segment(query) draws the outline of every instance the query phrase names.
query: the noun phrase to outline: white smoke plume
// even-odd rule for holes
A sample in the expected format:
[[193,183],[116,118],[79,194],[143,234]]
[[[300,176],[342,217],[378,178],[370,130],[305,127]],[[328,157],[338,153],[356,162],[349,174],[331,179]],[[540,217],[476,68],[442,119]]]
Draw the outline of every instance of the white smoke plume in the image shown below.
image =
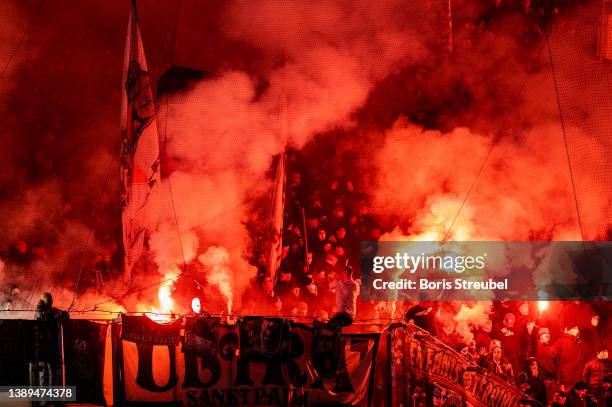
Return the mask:
[[455,331],[463,340],[467,344],[475,338],[473,332],[479,329],[491,329],[491,321],[489,317],[491,310],[491,303],[487,301],[481,301],[471,305],[465,304],[461,304],[459,309],[454,318],[456,323],[455,327]]
[[[376,151],[375,159],[379,170],[373,205],[379,216],[388,218],[401,213],[406,236],[429,233],[430,240],[441,240],[458,212],[449,240],[521,240],[541,236],[541,240],[579,238],[575,211],[568,209],[573,207],[571,186],[563,149],[554,140],[560,133],[551,125],[535,127],[518,139],[502,139],[498,141],[461,211],[459,210],[493,141],[490,136],[474,133],[462,127],[446,134],[432,130],[426,130],[400,119],[387,133],[383,147]],[[541,149],[542,143],[549,145],[548,149]]]
[[[195,257],[213,269],[216,263],[218,272],[206,277],[221,287],[232,287],[232,301],[237,302],[254,271],[243,256],[250,241],[244,224],[251,209],[246,203],[251,197],[270,193],[272,186],[266,175],[274,156],[283,150],[285,139],[290,146],[300,148],[316,134],[337,127],[355,125],[352,114],[363,105],[374,84],[397,67],[415,62],[422,49],[412,29],[393,18],[393,7],[372,2],[357,6],[342,2],[325,5],[332,12],[321,14],[318,4],[307,2],[290,5],[283,2],[234,2],[226,11],[224,29],[227,35],[258,47],[269,61],[277,61],[264,76],[268,86],[261,93],[258,79],[247,72],[232,70],[220,72],[214,78],[197,83],[191,90],[175,95],[159,104],[159,118],[167,117],[167,123],[160,123],[174,170],[168,179],[174,200],[174,208],[162,211],[165,216],[150,242],[159,268],[190,262]],[[178,245],[177,228],[181,231],[182,248]],[[215,253],[224,253],[221,266]],[[382,24],[381,16],[389,18]],[[286,102],[286,116],[282,108]]]
[[228,308],[228,312],[231,312],[233,303],[233,293],[234,293],[232,277],[230,254],[223,248],[211,246],[203,254],[198,257],[199,262],[205,266],[206,279],[212,284],[217,286],[224,298]]

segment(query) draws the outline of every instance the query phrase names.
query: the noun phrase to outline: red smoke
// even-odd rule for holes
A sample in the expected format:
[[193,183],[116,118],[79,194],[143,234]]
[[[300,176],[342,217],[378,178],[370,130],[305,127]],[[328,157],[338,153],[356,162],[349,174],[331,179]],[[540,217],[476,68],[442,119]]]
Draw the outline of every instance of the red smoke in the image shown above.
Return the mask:
[[[455,53],[449,56],[437,42],[444,39],[438,26],[444,15],[434,13],[435,2],[324,1],[320,2],[189,2],[161,4],[139,0],[141,30],[153,81],[172,63],[199,68],[211,73],[209,78],[157,105],[160,130],[166,139],[173,170],[162,190],[159,206],[163,219],[149,242],[155,266],[128,298],[124,288],[109,281],[104,293],[81,294],[76,307],[122,303],[130,310],[150,304],[164,275],[186,265],[189,272],[211,285],[210,297],[219,291],[236,306],[255,269],[249,260],[253,247],[249,228],[268,208],[255,207],[254,202],[264,202],[272,187],[269,171],[274,157],[283,147],[283,134],[291,147],[302,150],[307,165],[351,175],[388,234],[442,239],[463,204],[448,238],[453,239],[530,240],[581,239],[573,187],[582,217],[584,238],[606,238],[612,192],[609,187],[609,94],[596,98],[582,96],[596,87],[589,83],[592,49],[582,40],[562,41],[591,9],[569,10],[565,24],[552,34],[559,81],[574,84],[560,89],[560,100],[566,108],[567,152],[557,110],[555,88],[541,37],[527,43],[519,34],[530,31],[529,22],[515,13],[488,31],[477,24],[483,9],[471,4],[457,4]],[[59,306],[70,304],[80,264],[116,243],[119,234],[118,179],[118,126],[123,39],[129,4],[82,2],[75,8],[63,3],[5,2],[0,37],[0,63],[11,62],[2,77],[2,162],[0,198],[1,227],[0,254],[5,264],[1,283],[22,285],[25,307],[41,292],[61,284],[70,288],[59,294]],[[26,266],[10,263],[4,256],[19,239],[46,247],[47,259],[35,259]],[[611,79],[603,73],[596,77],[600,85]],[[574,178],[573,185],[568,166],[568,151]],[[282,116],[282,103],[287,103],[287,117]]]

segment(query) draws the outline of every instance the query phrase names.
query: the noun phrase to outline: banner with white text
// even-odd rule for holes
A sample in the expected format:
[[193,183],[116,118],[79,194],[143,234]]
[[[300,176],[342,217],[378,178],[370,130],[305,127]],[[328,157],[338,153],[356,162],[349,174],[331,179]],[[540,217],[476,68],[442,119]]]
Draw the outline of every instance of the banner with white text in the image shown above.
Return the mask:
[[399,363],[394,364],[397,381],[403,384],[399,390],[394,392],[394,401],[405,399],[410,405],[436,406],[505,407],[519,406],[521,400],[530,399],[516,387],[499,377],[486,371],[465,358],[424,331],[411,325],[397,328],[393,331],[394,357]]
[[179,336],[179,325],[162,325],[154,323],[146,317],[124,317],[122,340],[126,401],[131,402],[181,402],[186,406],[325,406],[368,406],[374,370],[375,355],[380,334],[341,335],[325,324],[318,324],[313,328],[274,318],[246,317],[235,326],[220,324],[212,318],[202,321],[186,321],[184,336]]

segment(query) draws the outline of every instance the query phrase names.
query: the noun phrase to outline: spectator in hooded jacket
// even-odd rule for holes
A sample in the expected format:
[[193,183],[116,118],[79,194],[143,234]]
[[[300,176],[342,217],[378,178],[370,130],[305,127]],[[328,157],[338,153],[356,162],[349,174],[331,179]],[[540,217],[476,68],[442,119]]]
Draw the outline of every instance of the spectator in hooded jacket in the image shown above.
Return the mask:
[[587,385],[588,393],[599,400],[603,399],[604,391],[604,379],[609,376],[612,372],[610,364],[607,346],[604,345],[600,347],[595,358],[588,362],[583,369],[583,378]]
[[570,323],[571,328],[566,328],[565,332],[562,337],[557,340],[553,346],[557,355],[557,366],[556,370],[558,383],[568,389],[581,379],[582,375],[580,366],[582,366],[584,357],[584,345],[579,336],[580,332],[577,324]]

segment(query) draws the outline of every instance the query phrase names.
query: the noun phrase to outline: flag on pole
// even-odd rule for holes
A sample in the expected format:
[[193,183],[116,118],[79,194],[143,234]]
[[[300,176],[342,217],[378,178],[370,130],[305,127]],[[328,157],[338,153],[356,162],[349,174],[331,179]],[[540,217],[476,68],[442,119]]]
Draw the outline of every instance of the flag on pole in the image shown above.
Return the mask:
[[274,282],[276,282],[277,276],[277,272],[280,266],[282,249],[282,242],[283,224],[285,201],[285,192],[287,157],[288,122],[289,118],[288,105],[288,101],[285,95],[281,100],[279,116],[280,126],[280,141],[282,148],[277,165],[274,190],[273,192],[270,231],[270,246],[266,271],[266,275],[271,277]]
[[145,235],[156,226],[151,212],[152,194],[159,186],[160,181],[159,166],[159,145],[152,91],[142,42],[138,26],[135,0],[133,0],[128,25],[124,58],[121,121],[121,200],[123,235],[123,243],[125,255],[125,278],[130,279],[134,265],[142,254]]
[[270,234],[271,234],[271,243],[267,266],[266,274],[276,281],[276,277],[277,271],[280,265],[282,246],[283,217],[284,213],[284,200],[285,196],[284,192],[286,173],[286,155],[284,150],[280,155],[278,160],[272,206],[272,214]]

